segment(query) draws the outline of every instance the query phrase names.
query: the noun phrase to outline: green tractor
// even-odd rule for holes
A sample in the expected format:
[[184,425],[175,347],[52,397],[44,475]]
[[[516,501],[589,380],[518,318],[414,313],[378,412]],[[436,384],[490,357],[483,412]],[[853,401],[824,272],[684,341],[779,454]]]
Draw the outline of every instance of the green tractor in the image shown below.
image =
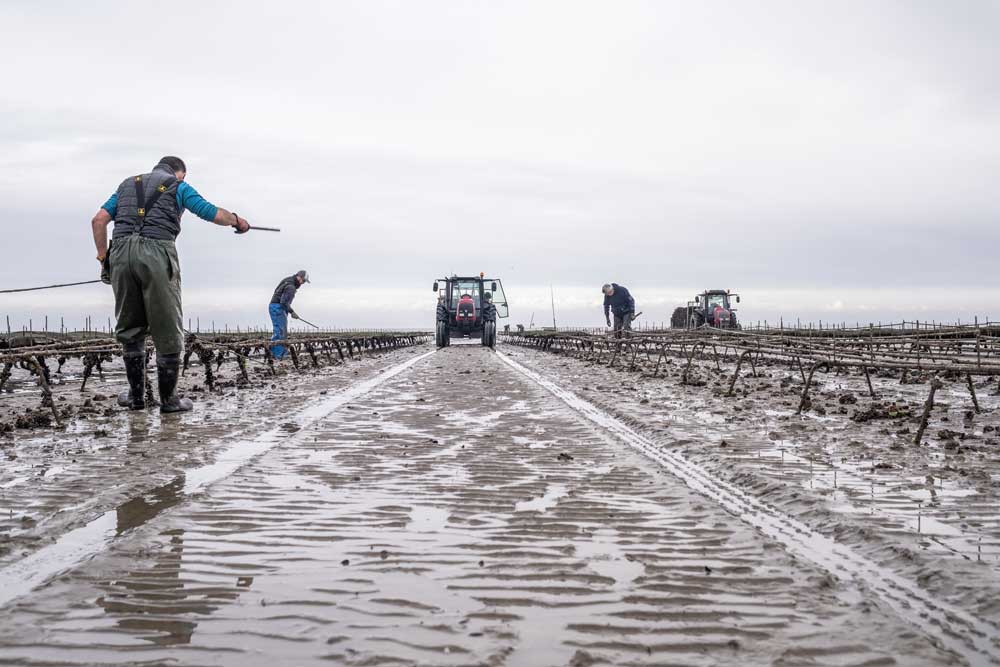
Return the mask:
[[496,338],[496,318],[508,318],[509,313],[507,301],[500,279],[487,279],[482,272],[479,276],[465,277],[454,275],[452,277],[439,279],[433,283],[433,290],[438,296],[435,339],[438,348],[450,345],[452,336],[471,338],[479,337],[483,346],[495,348]]
[[736,316],[736,309],[732,307],[732,298],[737,304],[741,301],[739,295],[725,290],[706,290],[685,306],[677,307],[671,316],[671,327],[687,329],[705,326],[728,329],[741,329]]

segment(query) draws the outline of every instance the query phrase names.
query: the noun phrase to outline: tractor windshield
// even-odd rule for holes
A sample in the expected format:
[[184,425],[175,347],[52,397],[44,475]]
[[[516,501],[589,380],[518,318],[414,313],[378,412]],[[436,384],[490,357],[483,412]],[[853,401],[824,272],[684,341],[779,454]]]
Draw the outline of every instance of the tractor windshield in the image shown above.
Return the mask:
[[458,303],[461,297],[468,294],[472,299],[477,310],[481,307],[481,300],[480,285],[479,281],[471,280],[459,280],[451,284],[452,291],[451,298],[452,310],[457,309]]
[[706,296],[706,302],[709,309],[713,309],[719,307],[727,308],[726,301],[726,295],[722,294],[710,294]]

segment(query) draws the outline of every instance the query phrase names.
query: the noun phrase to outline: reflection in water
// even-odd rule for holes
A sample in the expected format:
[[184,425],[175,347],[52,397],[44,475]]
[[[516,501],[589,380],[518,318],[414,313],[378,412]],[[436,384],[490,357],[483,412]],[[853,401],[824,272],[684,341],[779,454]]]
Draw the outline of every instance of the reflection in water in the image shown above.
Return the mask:
[[128,431],[127,440],[127,446],[130,451],[134,448],[147,445],[149,441],[150,430],[148,414],[145,412],[129,412],[127,422]]
[[[183,576],[184,529],[177,528],[164,531],[161,536],[169,538],[169,543],[157,554],[155,562],[151,566],[136,569],[108,584],[108,593],[95,601],[109,615],[114,616],[118,627],[157,645],[189,644],[197,624],[196,616],[213,613],[219,606],[214,600],[235,600],[240,596],[235,588],[197,588]],[[183,499],[184,474],[171,481],[117,507],[116,535],[145,524],[164,511],[176,505]],[[249,581],[239,581],[236,586],[249,587]]]
[[116,536],[120,535],[126,531],[144,524],[163,511],[180,503],[185,477],[181,474],[170,482],[155,488],[146,494],[132,499],[124,503],[117,508],[117,517]]
[[[184,544],[182,529],[165,531],[162,535],[170,537],[169,547],[162,551],[151,568],[134,570],[111,584],[111,590],[95,602],[109,614],[119,616],[117,624],[121,629],[137,633],[144,639],[159,645],[189,644],[197,623],[191,620],[167,617],[171,612],[194,611],[212,612],[215,608],[202,605],[200,610],[186,608],[184,586],[181,580],[181,569]],[[170,482],[154,489],[144,495],[128,501],[117,508],[116,536],[144,524],[163,511],[178,504],[184,484],[184,474]]]
[[167,531],[163,534],[170,537],[169,548],[161,551],[155,563],[150,568],[133,570],[123,577],[111,583],[111,590],[104,596],[97,599],[97,605],[103,608],[107,614],[118,617],[116,623],[118,627],[154,644],[163,645],[189,644],[198,622],[187,618],[170,617],[192,612],[210,613],[217,607],[201,604],[196,608],[185,603],[186,596],[181,576],[181,572],[184,544],[184,530],[178,529]]

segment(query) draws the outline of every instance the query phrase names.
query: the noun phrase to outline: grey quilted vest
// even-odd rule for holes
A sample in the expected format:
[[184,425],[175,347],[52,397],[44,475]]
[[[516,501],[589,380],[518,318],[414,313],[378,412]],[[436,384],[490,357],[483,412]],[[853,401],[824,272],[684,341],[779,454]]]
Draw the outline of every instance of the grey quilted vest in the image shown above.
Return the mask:
[[157,165],[151,173],[129,178],[122,182],[117,191],[117,208],[114,222],[113,239],[118,239],[137,233],[143,237],[166,240],[173,240],[180,234],[180,221],[181,213],[177,203],[176,194],[178,183],[172,170],[164,165]]

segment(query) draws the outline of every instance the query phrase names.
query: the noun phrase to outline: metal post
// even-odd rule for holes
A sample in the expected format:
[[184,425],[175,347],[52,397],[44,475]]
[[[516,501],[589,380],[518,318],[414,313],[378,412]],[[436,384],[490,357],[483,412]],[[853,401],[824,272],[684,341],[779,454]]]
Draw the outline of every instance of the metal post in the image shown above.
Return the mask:
[[921,440],[926,429],[927,425],[934,403],[934,396],[937,389],[942,387],[942,383],[935,375],[931,380],[929,393],[920,422],[918,429],[913,442],[914,445],[920,445]]
[[974,408],[976,414],[980,414],[981,410],[975,390],[974,384],[970,373],[966,373],[967,382]]

